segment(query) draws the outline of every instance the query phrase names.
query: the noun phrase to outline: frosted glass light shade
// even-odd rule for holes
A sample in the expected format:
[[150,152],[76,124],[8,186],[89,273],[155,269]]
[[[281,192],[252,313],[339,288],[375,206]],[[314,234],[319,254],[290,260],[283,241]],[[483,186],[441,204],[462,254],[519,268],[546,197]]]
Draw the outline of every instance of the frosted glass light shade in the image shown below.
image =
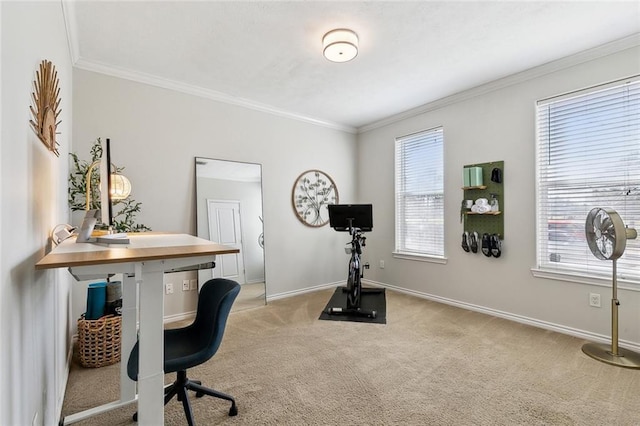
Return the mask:
[[333,62],[346,62],[351,60],[357,56],[358,52],[358,37],[356,33],[347,29],[336,29],[326,33],[323,37],[323,53],[326,58],[327,59]]
[[111,180],[110,195],[112,200],[121,200],[126,199],[130,195],[132,187],[130,181],[124,176],[120,174],[111,174]]

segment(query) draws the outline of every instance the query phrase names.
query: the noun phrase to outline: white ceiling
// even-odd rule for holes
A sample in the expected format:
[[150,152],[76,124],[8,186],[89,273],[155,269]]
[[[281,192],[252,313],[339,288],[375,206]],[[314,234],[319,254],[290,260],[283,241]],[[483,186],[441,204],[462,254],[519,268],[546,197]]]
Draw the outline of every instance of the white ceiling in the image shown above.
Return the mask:
[[[640,1],[540,1],[470,1],[464,2],[442,1],[366,1],[346,2],[324,1],[228,1],[146,1],[142,2],[120,1],[64,1],[64,6],[76,66],[197,94],[219,100],[351,130],[468,89],[610,42],[640,33]],[[360,49],[357,57],[348,63],[332,63],[322,57],[322,35],[334,28],[350,28],[359,35]]]

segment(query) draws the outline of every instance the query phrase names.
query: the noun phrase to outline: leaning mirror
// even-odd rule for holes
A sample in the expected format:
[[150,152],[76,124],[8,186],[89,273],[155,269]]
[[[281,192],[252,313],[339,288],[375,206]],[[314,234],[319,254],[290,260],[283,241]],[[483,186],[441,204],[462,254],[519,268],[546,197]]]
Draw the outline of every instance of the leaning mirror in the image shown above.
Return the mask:
[[208,270],[202,270],[198,272],[199,285],[214,277],[228,278],[241,284],[241,291],[233,306],[233,311],[261,306],[266,303],[265,281],[261,165],[257,164],[196,157],[195,162],[196,184],[196,212],[198,236],[222,244],[238,248],[240,253],[216,256],[216,268]]

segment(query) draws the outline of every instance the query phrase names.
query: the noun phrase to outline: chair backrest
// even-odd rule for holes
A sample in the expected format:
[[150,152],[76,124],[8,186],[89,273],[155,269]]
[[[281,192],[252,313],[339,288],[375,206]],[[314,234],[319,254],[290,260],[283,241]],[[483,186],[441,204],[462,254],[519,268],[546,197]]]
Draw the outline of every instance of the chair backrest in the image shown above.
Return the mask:
[[[199,294],[196,317],[192,324],[180,329],[165,329],[164,366],[165,373],[187,369],[205,362],[215,354],[219,347],[223,337],[226,324],[231,308],[240,290],[240,285],[234,281],[220,278],[215,278],[206,282],[202,287]],[[131,352],[127,367],[128,376],[133,380],[137,380],[138,371],[139,342],[137,342]],[[180,348],[175,348],[171,346],[179,344]]]
[[240,290],[240,285],[236,282],[231,280],[220,278],[215,278],[206,282],[202,287],[200,291],[195,319],[191,327],[199,332],[202,342],[206,348],[201,355],[207,359],[214,355],[218,349],[222,340],[228,317],[232,306]]

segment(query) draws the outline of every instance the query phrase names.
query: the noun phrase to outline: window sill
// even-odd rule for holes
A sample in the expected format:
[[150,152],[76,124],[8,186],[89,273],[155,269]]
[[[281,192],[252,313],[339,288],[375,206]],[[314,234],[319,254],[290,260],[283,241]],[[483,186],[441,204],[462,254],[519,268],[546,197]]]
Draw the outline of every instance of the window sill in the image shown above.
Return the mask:
[[413,254],[398,252],[393,252],[392,254],[394,258],[406,260],[410,260],[417,261],[432,263],[441,264],[446,264],[449,260],[445,257],[436,256],[428,255],[423,255]]
[[[593,277],[576,273],[552,271],[535,268],[532,268],[531,271],[534,277],[584,284],[606,287],[611,287],[613,283],[611,279]],[[640,283],[636,281],[626,280],[618,278],[618,288],[633,291],[640,291]]]

